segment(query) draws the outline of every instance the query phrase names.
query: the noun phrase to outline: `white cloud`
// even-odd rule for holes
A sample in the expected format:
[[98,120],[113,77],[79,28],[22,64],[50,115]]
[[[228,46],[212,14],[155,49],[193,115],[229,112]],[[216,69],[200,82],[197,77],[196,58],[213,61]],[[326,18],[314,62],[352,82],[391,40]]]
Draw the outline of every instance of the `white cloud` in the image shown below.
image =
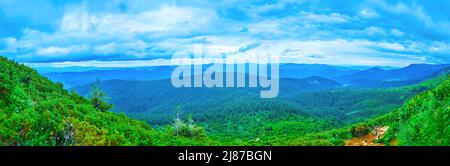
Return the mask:
[[267,38],[296,38],[294,37],[303,38],[319,38],[322,36],[332,36],[336,37],[336,34],[330,31],[322,28],[326,27],[329,28],[334,26],[333,24],[349,23],[353,18],[349,16],[342,14],[337,13],[321,14],[310,12],[301,11],[291,16],[281,18],[273,19],[268,19],[256,22],[250,23],[247,27],[250,34],[258,37]]
[[93,51],[100,54],[109,54],[117,52],[117,47],[119,47],[117,43],[112,42],[110,43],[104,44],[96,46],[93,47]]
[[[230,57],[235,57],[239,59],[255,59],[255,56],[260,54],[279,55],[281,62],[288,63],[307,63],[320,64],[343,65],[378,65],[405,66],[412,63],[422,63],[427,60],[424,57],[401,52],[412,52],[423,49],[418,47],[430,47],[416,44],[418,43],[405,43],[408,47],[399,43],[380,42],[376,42],[365,40],[346,40],[342,39],[332,40],[311,40],[301,41],[292,39],[280,40],[262,40],[258,46],[244,52],[239,52],[238,49],[250,45],[252,40],[238,37],[205,36],[206,43],[203,48],[204,57],[208,59],[217,57],[219,55],[225,54]],[[128,61],[90,61],[72,62],[38,63],[29,65],[40,66],[51,65],[51,67],[83,66],[106,67],[130,67],[170,65],[170,59],[141,60]],[[435,43],[431,50],[438,52],[449,51],[449,46],[442,43]],[[66,53],[72,49],[56,48],[49,47],[45,51],[50,52],[57,52]],[[105,50],[112,49],[117,49],[118,45],[114,43],[103,45],[99,47]],[[182,45],[182,47],[178,50],[192,53],[193,49],[193,45]],[[392,50],[393,52],[386,52],[382,50]],[[205,60],[205,64],[213,60]]]
[[[243,53],[238,53],[230,54],[229,56],[249,58],[246,56],[252,56],[260,54],[280,55],[281,61],[291,63],[314,63],[323,64],[346,65],[381,65],[402,66],[410,64],[423,62],[422,57],[405,54],[400,52],[413,51],[399,43],[377,42],[362,40],[348,40],[338,39],[336,40],[309,40],[305,41],[293,40],[280,40],[274,41],[268,40],[264,41],[256,48]],[[400,53],[395,53],[380,51],[373,48],[376,48],[386,50],[398,51]]]
[[391,29],[391,34],[398,37],[405,35],[403,34],[405,33],[399,30],[394,28],[395,29]]
[[359,16],[360,16],[364,18],[368,18],[369,19],[373,18],[377,18],[381,16],[375,11],[371,9],[365,8],[361,10],[360,9]]
[[[210,27],[215,25],[217,17],[214,11],[207,9],[203,9],[188,7],[181,7],[165,5],[149,10],[136,13],[118,13],[90,12],[82,5],[68,8],[61,20],[59,28],[55,32],[47,33],[32,29],[27,28],[23,31],[23,35],[18,41],[14,38],[4,38],[7,48],[1,52],[15,53],[17,49],[28,52],[26,56],[16,56],[21,57],[30,58],[34,55],[39,56],[58,56],[67,55],[75,53],[85,53],[76,56],[96,56],[94,54],[119,54],[123,56],[127,56],[141,58],[154,55],[150,50],[158,50],[157,46],[164,46],[164,41],[171,38],[206,31],[215,29]],[[180,44],[170,44],[173,50],[179,48]]]
[[390,50],[399,51],[406,51],[405,45],[404,47],[402,44],[396,43],[379,43],[375,45],[377,46],[377,47]]
[[325,14],[318,14],[310,12],[306,12],[302,11],[299,16],[295,17],[299,20],[301,20],[314,23],[325,23],[329,24],[336,23],[344,23],[349,21],[349,17],[348,16],[337,13]]
[[41,55],[52,55],[50,56],[57,55],[65,55],[71,52],[70,51],[68,48],[55,47],[51,46],[53,47],[43,48],[39,48],[36,52],[36,54]]
[[195,30],[199,30],[211,24],[217,17],[214,12],[206,9],[202,9],[183,7],[170,6],[164,5],[156,10],[152,10],[139,13],[128,14],[120,13],[91,13],[82,7],[69,10],[63,17],[60,28],[60,31],[66,33],[77,33],[81,34],[90,33],[95,33],[105,35],[118,35],[138,33],[163,33],[169,31],[172,33],[182,33],[187,34]]
[[170,65],[170,60],[164,59],[157,59],[153,60],[145,60],[123,61],[97,61],[95,60],[91,61],[87,61],[73,62],[69,61],[63,62],[39,63],[25,63],[25,65],[32,67],[51,67],[60,68],[77,66],[78,67],[136,67],[155,66],[159,66]]
[[385,36],[386,34],[385,30],[382,28],[374,26],[370,26],[372,27],[369,27],[365,29],[365,33],[366,33],[371,36]]
[[[371,0],[369,4],[369,5],[374,6],[376,6],[383,10],[393,13],[407,15],[411,16],[417,19],[417,20],[425,25],[425,27],[430,28],[441,30],[444,28],[448,28],[450,26],[446,26],[446,25],[450,24],[450,22],[448,21],[436,21],[423,10],[423,7],[420,6],[415,3],[409,6],[401,2],[398,2],[392,5],[380,0]],[[450,34],[450,32],[447,32],[447,34]]]
[[71,53],[73,53],[86,52],[89,48],[89,46],[85,45],[74,45],[76,46],[72,46],[64,48],[56,46],[52,46],[45,48],[40,48],[36,50],[36,54],[40,56],[56,56],[67,55]]
[[6,48],[5,50],[1,50],[1,52],[17,53],[15,52],[17,52],[18,44],[17,44],[18,42],[16,38],[12,37],[6,37],[8,38],[3,38],[2,41],[5,44]]
[[430,44],[432,45],[428,47],[428,51],[435,53],[441,53],[446,55],[447,57],[450,52],[450,44],[442,42],[434,42]]
[[[282,54],[285,60],[299,62],[336,64],[347,63],[374,63],[373,59],[382,64],[393,63],[396,58],[400,61],[395,64],[424,60],[421,55],[429,53],[437,53],[442,54],[448,50],[448,44],[434,44],[429,41],[420,41],[404,42],[408,40],[418,40],[413,34],[416,27],[409,29],[401,24],[390,25],[390,19],[385,22],[384,14],[396,14],[412,16],[428,27],[439,27],[442,31],[450,28],[450,22],[437,22],[427,15],[421,7],[414,4],[409,6],[402,3],[388,3],[384,1],[371,0],[365,5],[358,4],[349,9],[357,11],[337,10],[325,6],[319,9],[295,6],[290,3],[302,3],[297,1],[289,0],[259,6],[248,2],[242,2],[234,0],[216,4],[197,1],[191,3],[205,5],[189,5],[181,4],[177,6],[177,2],[144,7],[140,9],[120,12],[87,8],[83,4],[79,6],[66,6],[66,9],[55,30],[46,32],[27,28],[20,37],[2,39],[7,48],[1,52],[13,53],[22,60],[41,61],[52,61],[52,55],[61,59],[73,60],[94,59],[100,60],[104,57],[117,60],[128,59],[151,59],[163,57],[168,57],[173,53],[179,51],[187,51],[192,52],[192,44],[204,43],[204,52],[209,57],[216,57],[226,54],[232,56],[249,56],[245,54],[261,52],[275,54]],[[248,9],[243,20],[227,18],[221,15],[221,10],[227,10],[227,3],[235,5],[245,3],[240,9]],[[240,52],[239,50],[255,43],[259,43],[253,48]],[[132,1],[135,7],[149,2],[142,1],[138,3]],[[290,10],[285,13],[271,14],[284,9]],[[383,18],[378,22],[373,22],[372,18]],[[355,13],[354,17],[347,13]],[[409,52],[416,55],[407,55]]]
[[282,20],[265,20],[267,21],[263,21],[251,24],[248,26],[248,30],[250,34],[259,35],[263,35],[267,34],[273,36],[279,36],[284,34],[288,32],[288,30],[283,31],[282,28]]

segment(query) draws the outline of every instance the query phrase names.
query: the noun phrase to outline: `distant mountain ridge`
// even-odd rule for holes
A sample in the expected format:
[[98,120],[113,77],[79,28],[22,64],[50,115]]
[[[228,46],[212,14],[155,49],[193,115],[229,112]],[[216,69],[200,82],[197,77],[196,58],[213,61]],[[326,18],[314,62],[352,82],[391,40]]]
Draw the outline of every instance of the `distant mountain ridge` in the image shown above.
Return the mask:
[[408,85],[420,82],[427,79],[437,76],[440,73],[449,69],[450,65],[446,64],[439,65],[421,64],[412,64],[404,68],[389,70],[384,70],[376,67],[372,68],[349,75],[338,77],[334,79],[342,83],[346,84],[350,86],[365,87],[392,87]]
[[280,72],[280,78],[304,78],[306,77],[317,76],[325,78],[332,78],[346,75],[355,74],[353,73],[359,72],[359,70],[355,70],[350,68],[338,66],[325,65],[321,64],[282,64],[279,66]]
[[129,68],[131,69],[126,68],[106,70],[93,70],[81,72],[64,72],[56,73],[58,72],[50,73],[43,73],[44,76],[49,78],[53,81],[63,83],[67,89],[68,88],[88,84],[94,82],[98,78],[101,80],[113,80],[117,79],[122,80],[133,80],[137,81],[144,80],[157,80],[166,79],[170,78],[172,72],[175,67],[167,66],[160,66],[162,67],[142,68]]
[[[358,70],[351,67],[334,66],[318,64],[279,64],[279,78],[286,78],[301,79],[311,77],[319,77],[329,79],[346,86],[363,87],[367,88],[388,87],[395,87],[414,84],[435,76],[441,72],[445,71],[450,65],[413,64],[403,68],[386,70],[379,67],[374,67],[364,70]],[[159,80],[170,79],[172,72],[177,66],[155,66],[153,67],[131,68],[122,68],[106,70],[94,70],[79,72],[75,72],[43,73],[43,75],[56,82],[60,82],[64,84],[66,88],[71,88],[88,84],[93,82],[98,78],[103,81],[112,80],[144,81],[153,80]],[[206,70],[211,65],[203,65],[203,70]],[[245,72],[248,74],[248,68]]]

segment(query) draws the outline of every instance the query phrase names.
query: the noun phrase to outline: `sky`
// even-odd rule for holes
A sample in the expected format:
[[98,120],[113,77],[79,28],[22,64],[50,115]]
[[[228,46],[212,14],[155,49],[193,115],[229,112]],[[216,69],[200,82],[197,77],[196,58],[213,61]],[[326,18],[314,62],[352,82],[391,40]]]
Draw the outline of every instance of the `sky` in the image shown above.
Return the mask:
[[438,0],[397,1],[393,0],[342,0],[336,1],[326,0],[230,0],[226,1],[182,0],[156,1],[144,0],[0,0],[0,54],[16,61],[32,65],[43,66],[110,66],[114,64],[140,65],[144,64],[157,65],[168,64],[172,55],[181,52],[193,52],[193,45],[202,45],[204,56],[208,58],[217,58],[231,56],[241,58],[257,54],[280,55],[280,61],[286,63],[302,63],[344,65],[403,66],[415,63],[448,64],[450,60],[450,1]]

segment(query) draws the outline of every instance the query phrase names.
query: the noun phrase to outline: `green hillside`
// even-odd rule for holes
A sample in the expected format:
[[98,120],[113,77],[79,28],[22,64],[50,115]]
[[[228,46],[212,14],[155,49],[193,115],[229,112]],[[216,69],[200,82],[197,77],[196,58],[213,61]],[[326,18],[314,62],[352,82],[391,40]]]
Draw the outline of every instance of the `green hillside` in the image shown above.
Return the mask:
[[181,134],[184,128],[196,130],[197,135],[190,135],[174,134],[173,129],[169,127],[163,130],[156,130],[152,128],[144,122],[131,119],[122,114],[117,114],[97,109],[86,99],[73,92],[69,93],[63,89],[62,84],[56,84],[41,76],[35,71],[25,66],[10,61],[4,58],[0,57],[0,145],[111,145],[188,145],[211,144],[196,126],[182,122],[177,124]]
[[[362,141],[367,144],[378,145],[418,146],[450,146],[450,74],[444,74],[434,79],[422,83],[418,85],[405,87],[409,89],[415,89],[427,87],[435,87],[432,89],[421,93],[408,100],[403,106],[387,114],[373,118],[365,122],[352,125],[339,129],[335,129],[328,131],[306,135],[306,136],[291,140],[289,144],[294,145],[347,145],[352,141]],[[375,132],[382,128],[387,129],[385,133],[381,135]],[[379,135],[378,139],[370,138]]]
[[422,83],[423,86],[431,86],[436,88],[420,93],[409,100],[400,108],[388,114],[371,120],[364,124],[366,126],[388,126],[389,128],[384,136],[380,138],[379,142],[389,145],[411,146],[450,145],[450,74],[445,73],[438,77],[429,81]]
[[398,140],[398,145],[450,145],[450,75],[448,75],[446,80],[436,88],[420,94],[410,100],[400,109],[388,115],[389,119],[386,123],[391,125],[391,129],[385,139],[391,140],[397,138]]

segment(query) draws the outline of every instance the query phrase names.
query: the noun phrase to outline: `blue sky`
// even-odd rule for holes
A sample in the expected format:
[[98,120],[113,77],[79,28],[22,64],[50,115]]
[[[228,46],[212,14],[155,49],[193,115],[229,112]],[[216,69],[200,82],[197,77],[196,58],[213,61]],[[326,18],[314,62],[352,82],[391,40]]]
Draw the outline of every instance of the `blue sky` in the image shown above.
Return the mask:
[[450,1],[437,0],[405,1],[383,0],[342,0],[336,1],[304,0],[251,0],[243,2],[238,0],[221,1],[185,0],[176,1],[122,0],[105,1],[101,0],[1,0],[0,5],[0,54],[17,61],[32,64],[49,64],[63,66],[108,66],[108,64],[119,64],[125,60],[129,65],[146,63],[153,64],[164,64],[174,53],[182,51],[192,52],[192,44],[202,44],[206,57],[217,57],[230,56],[243,57],[258,53],[267,53],[279,55],[282,62],[299,63],[314,63],[340,65],[379,65],[404,66],[413,63],[450,63]]

